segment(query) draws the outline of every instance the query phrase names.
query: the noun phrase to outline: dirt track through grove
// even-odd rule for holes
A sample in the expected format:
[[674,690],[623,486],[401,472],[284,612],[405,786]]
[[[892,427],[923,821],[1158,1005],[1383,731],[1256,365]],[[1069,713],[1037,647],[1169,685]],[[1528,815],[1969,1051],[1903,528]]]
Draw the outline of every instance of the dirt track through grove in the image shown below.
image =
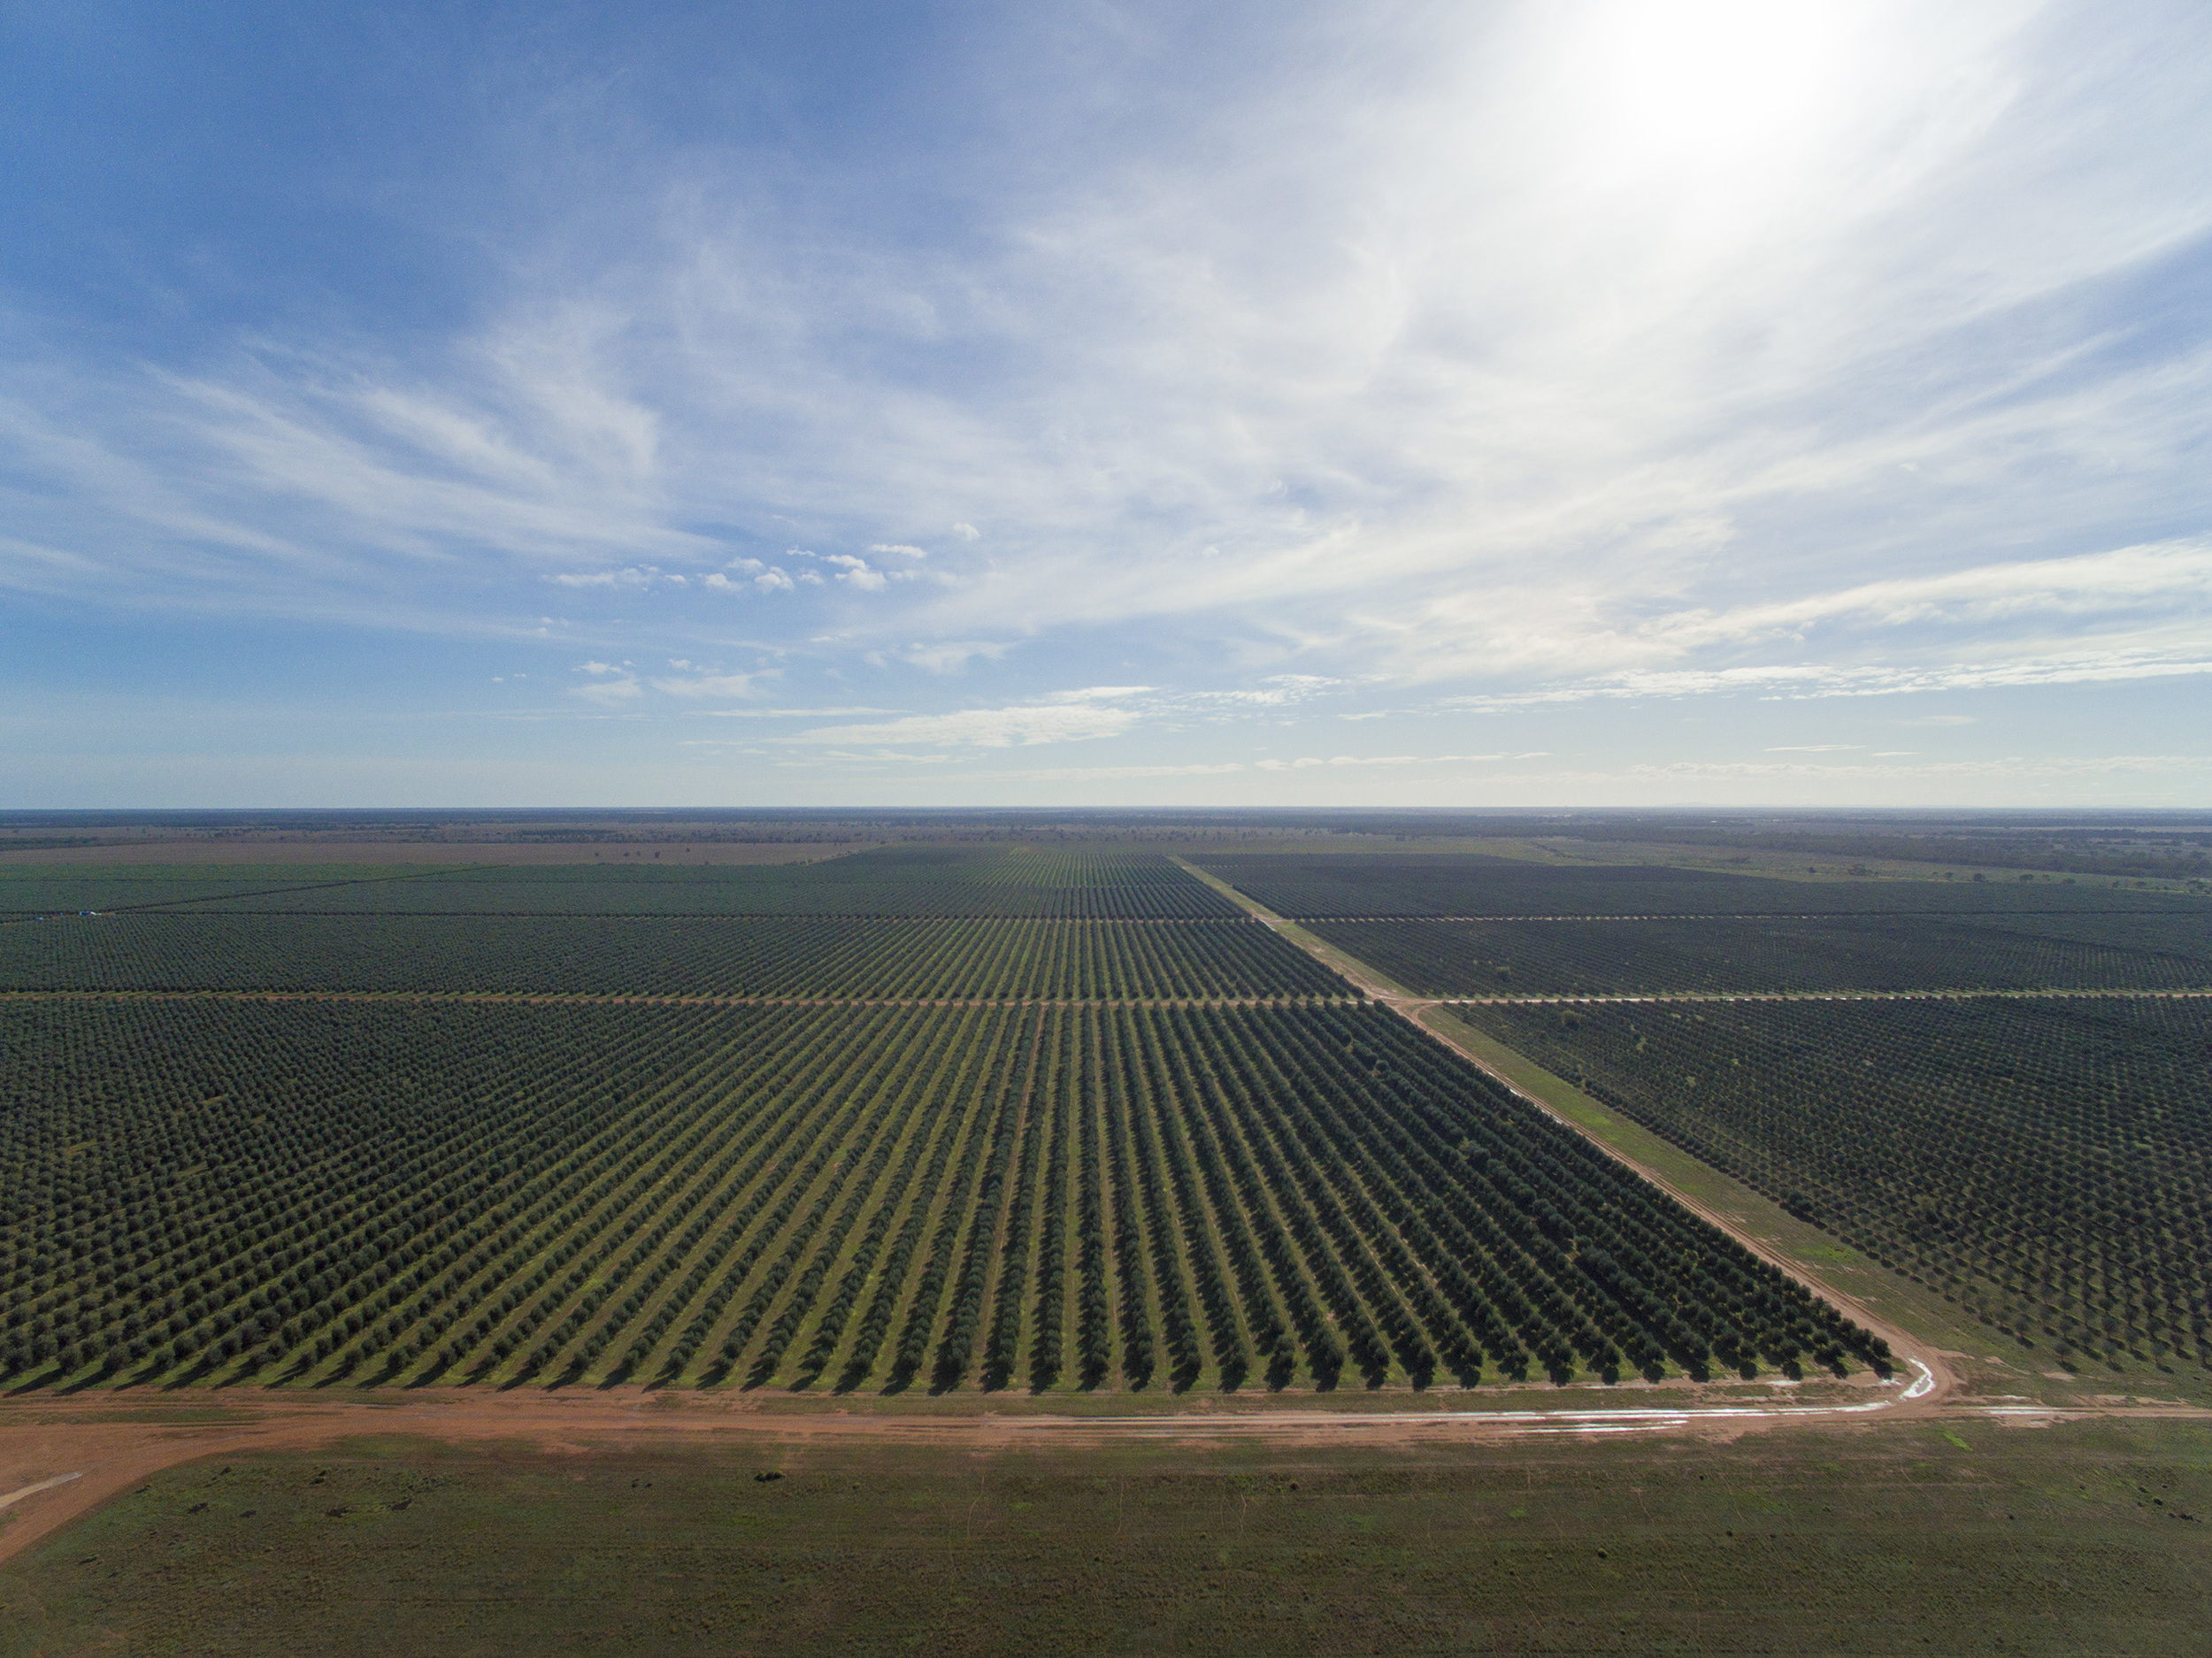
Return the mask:
[[1802,1263],[1786,1257],[1740,1229],[1724,1215],[1686,1193],[1655,1171],[1591,1133],[1550,1103],[1505,1077],[1475,1049],[1428,1024],[1421,1015],[1445,1003],[1441,999],[1410,995],[1386,982],[1371,968],[1337,948],[1308,942],[1307,935],[1257,902],[1187,864],[1193,873],[1228,894],[1281,934],[1351,980],[1376,1002],[1403,1017],[1418,1030],[1468,1061],[1512,1094],[1663,1191],[1763,1261],[1779,1269],[1887,1341],[1893,1354],[1929,1378],[1925,1396],[1932,1402],[1948,1396],[1956,1388],[1956,1378],[1939,1352],[1848,1295],[1837,1291]]

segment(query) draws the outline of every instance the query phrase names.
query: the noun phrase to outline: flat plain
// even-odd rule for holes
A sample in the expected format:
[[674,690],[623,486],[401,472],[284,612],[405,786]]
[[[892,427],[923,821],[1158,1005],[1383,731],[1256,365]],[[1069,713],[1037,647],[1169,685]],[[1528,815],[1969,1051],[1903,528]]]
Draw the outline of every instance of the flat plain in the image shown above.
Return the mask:
[[1923,1424],[1881,1434],[1778,1436],[1741,1440],[1590,1439],[1501,1447],[1414,1441],[1243,1446],[1185,1439],[967,1447],[755,1435],[720,1448],[572,1442],[564,1452],[445,1446],[407,1438],[396,1432],[307,1455],[231,1455],[172,1470],[0,1570],[0,1655],[31,1658],[106,1650],[253,1654],[552,1652],[961,1654],[1229,1652],[1281,1654],[2200,1654],[2212,1438],[2170,1424]]
[[[1150,849],[1010,845],[882,848],[805,864],[5,868],[0,884],[0,1370],[33,1449],[8,1465],[47,1479],[35,1424],[78,1396],[148,1412],[152,1478],[0,1570],[0,1649],[276,1650],[338,1624],[464,1650],[1010,1650],[1044,1641],[1302,1651],[2193,1650],[2205,1472],[2205,1021],[2206,901],[2108,882],[1780,879],[1646,864],[1567,867],[1469,854],[1197,854],[1244,902]],[[593,1400],[642,1438],[520,1428],[503,1446],[394,1438],[160,1469],[158,1422],[265,1402],[448,1401],[482,1428],[511,1403]],[[748,1413],[744,1432],[656,1446],[659,1408],[687,1399]],[[1878,1324],[1942,1372],[1931,1402],[1881,1417],[1908,1377]],[[1041,1412],[1094,1424],[1083,1438],[1001,1443],[987,1424]],[[1695,1213],[1616,1161],[1632,1129],[1648,1141]],[[1244,1442],[1208,1413],[1288,1409],[1292,1424]],[[1848,1302],[1821,1289],[1827,1260],[1855,1264]]]

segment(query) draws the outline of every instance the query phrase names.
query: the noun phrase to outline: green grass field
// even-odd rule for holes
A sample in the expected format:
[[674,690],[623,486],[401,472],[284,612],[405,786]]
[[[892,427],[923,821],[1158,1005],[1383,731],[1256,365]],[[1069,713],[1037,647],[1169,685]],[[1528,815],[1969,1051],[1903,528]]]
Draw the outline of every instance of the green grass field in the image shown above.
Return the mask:
[[174,1470],[0,1570],[0,1658],[115,1651],[207,1654],[951,1653],[1570,1654],[2200,1654],[2204,1648],[2212,1432],[2159,1425],[2001,1428],[1972,1424],[1849,1437],[1758,1436],[1730,1445],[1632,1439],[1373,1448],[1139,1443],[969,1452],[895,1443],[754,1439],[724,1451],[481,1454],[397,1439],[349,1445],[324,1455],[209,1462]]

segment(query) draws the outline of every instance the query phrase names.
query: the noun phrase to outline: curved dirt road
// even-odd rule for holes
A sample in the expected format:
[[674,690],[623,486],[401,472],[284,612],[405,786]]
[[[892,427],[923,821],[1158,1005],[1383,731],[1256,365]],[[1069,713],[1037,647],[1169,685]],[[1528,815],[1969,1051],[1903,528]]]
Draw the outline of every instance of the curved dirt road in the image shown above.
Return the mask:
[[641,1443],[890,1439],[982,1450],[1052,1441],[1262,1439],[1285,1445],[1317,1445],[1357,1436],[1371,1443],[1502,1441],[1528,1437],[1698,1431],[1732,1435],[1826,1419],[1857,1421],[1876,1414],[1921,1416],[1939,1409],[1933,1376],[1923,1370],[1909,1381],[1764,1386],[1665,1384],[1572,1390],[1586,1397],[1633,1398],[1639,1404],[1553,1404],[1563,1392],[1540,1385],[1481,1390],[1485,1401],[1546,1401],[1525,1409],[1337,1409],[1320,1399],[1306,1409],[1286,1409],[1279,1398],[1212,1397],[1156,1414],[1079,1416],[986,1397],[972,1413],[938,1416],[856,1406],[799,1407],[748,1393],[612,1388],[572,1391],[431,1389],[342,1398],[293,1389],[191,1391],[170,1400],[131,1391],[12,1398],[0,1409],[1,1504],[0,1562],[172,1465],[227,1455],[316,1449],[357,1437],[396,1434],[457,1442],[522,1441],[557,1454]]

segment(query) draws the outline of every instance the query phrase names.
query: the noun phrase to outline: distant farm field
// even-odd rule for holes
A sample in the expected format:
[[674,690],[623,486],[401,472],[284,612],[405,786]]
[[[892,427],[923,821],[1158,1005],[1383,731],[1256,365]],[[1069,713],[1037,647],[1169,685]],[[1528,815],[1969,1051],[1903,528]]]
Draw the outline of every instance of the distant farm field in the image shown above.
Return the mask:
[[2212,918],[2212,900],[2131,889],[2117,880],[2044,877],[2002,880],[1787,880],[1654,864],[1562,865],[1466,853],[1208,854],[1199,856],[1200,865],[1280,915],[1297,918],[1696,916],[2001,915],[2016,913],[2186,913]]
[[272,915],[166,910],[52,919],[0,929],[0,989],[349,991],[779,997],[1014,999],[1328,997],[1350,994],[1340,979],[1257,922],[713,917],[641,915]]
[[1975,916],[1936,915],[1767,918],[1499,920],[1322,920],[1305,923],[1311,933],[1417,993],[1445,996],[1851,990],[2212,988],[2212,906],[2195,913]]
[[997,917],[1094,919],[1237,917],[1237,907],[1158,854],[1117,848],[887,848],[803,864],[715,865],[645,856],[588,864],[390,870],[352,868],[242,870],[0,867],[0,915],[152,908],[334,914]]

